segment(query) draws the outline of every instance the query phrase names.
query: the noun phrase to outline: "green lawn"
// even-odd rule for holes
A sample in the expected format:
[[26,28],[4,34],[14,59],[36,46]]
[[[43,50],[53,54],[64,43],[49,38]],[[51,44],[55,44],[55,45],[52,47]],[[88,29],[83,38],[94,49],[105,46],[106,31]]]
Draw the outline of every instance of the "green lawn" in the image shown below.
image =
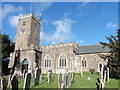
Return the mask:
[[118,80],[116,79],[110,79],[109,83],[108,81],[107,83],[106,81],[105,88],[118,88]]
[[[45,79],[40,82],[39,85],[35,86],[34,85],[34,78],[31,79],[31,84],[30,88],[57,88],[57,81],[58,77],[52,77],[52,79],[51,83],[49,83],[47,82],[47,78],[45,76]],[[23,88],[24,80],[25,79],[21,79],[20,81],[19,79],[19,88]]]
[[[75,80],[71,87],[72,88],[96,88],[96,82],[97,74],[89,74],[91,73],[87,74],[89,73],[85,74],[84,73],[83,77],[77,76],[76,75]],[[87,79],[89,76],[91,80],[87,80]]]
[[[74,81],[74,82],[70,88],[96,88],[96,84],[97,80],[96,79],[98,76],[98,74],[92,74],[89,72],[85,72],[82,74],[84,74],[82,78],[79,74],[75,74],[78,76],[75,76]],[[57,76],[53,76],[52,78],[52,82],[51,83],[47,83],[47,78],[46,78],[42,81],[41,81],[39,85],[35,86],[34,85],[34,78],[31,79],[31,84],[30,88],[57,88],[58,86],[57,87],[58,82],[57,84],[58,77]],[[110,79],[110,81],[108,82],[106,82],[105,88],[117,88],[118,86],[118,80],[114,79]],[[19,88],[23,88],[24,80],[25,79],[21,79],[20,81],[19,79]],[[90,80],[86,80],[88,79],[89,76],[90,78]]]

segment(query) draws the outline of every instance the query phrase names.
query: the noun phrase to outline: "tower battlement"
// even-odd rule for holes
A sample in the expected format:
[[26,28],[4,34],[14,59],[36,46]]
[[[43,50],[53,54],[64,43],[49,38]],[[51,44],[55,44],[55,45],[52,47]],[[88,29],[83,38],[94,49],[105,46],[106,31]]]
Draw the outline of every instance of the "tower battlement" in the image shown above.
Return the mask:
[[35,16],[31,13],[28,14],[20,16],[19,20],[20,19],[22,19],[32,17],[39,22],[40,20],[41,19]]

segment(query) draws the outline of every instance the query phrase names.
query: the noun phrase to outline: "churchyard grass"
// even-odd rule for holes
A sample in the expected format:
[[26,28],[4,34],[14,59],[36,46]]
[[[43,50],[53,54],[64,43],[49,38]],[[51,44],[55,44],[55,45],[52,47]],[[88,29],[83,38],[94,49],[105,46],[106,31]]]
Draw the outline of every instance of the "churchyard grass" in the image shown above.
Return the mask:
[[[81,75],[77,73],[78,74],[75,74],[74,82],[70,88],[96,88],[96,85],[98,74],[99,73],[91,74],[91,72],[83,72],[83,77],[79,76]],[[31,83],[30,88],[57,88],[58,82],[57,83],[58,79],[58,78],[55,74],[55,76],[52,76],[52,82],[48,83],[47,81],[47,77],[45,77],[45,79],[41,81],[40,81],[39,85],[35,86],[34,85],[34,78],[31,79]],[[118,80],[116,79],[110,79],[110,81],[108,82],[106,81],[105,89],[106,88],[117,88],[118,86]],[[25,79],[20,79],[19,82],[19,88],[23,88],[24,80]],[[91,80],[88,80],[88,76],[90,79]]]
[[[51,83],[48,83],[47,81],[47,77],[45,77],[45,79],[41,81],[40,81],[39,85],[35,86],[34,85],[34,78],[31,79],[31,83],[30,88],[57,88],[58,86],[57,85],[57,81],[58,77],[56,76],[54,77],[52,77],[52,79]],[[20,79],[19,82],[19,88],[22,88],[24,83],[24,79]]]
[[[96,74],[91,74],[91,72],[83,72],[83,77],[77,76],[75,76],[74,80],[75,79],[73,84],[72,84],[71,88],[96,88],[96,78],[99,76],[95,73]],[[88,80],[88,76],[90,79],[91,80]]]
[[[106,88],[118,88],[118,79],[111,79],[111,77],[109,82],[106,82],[105,87]],[[120,80],[119,81],[120,83]]]

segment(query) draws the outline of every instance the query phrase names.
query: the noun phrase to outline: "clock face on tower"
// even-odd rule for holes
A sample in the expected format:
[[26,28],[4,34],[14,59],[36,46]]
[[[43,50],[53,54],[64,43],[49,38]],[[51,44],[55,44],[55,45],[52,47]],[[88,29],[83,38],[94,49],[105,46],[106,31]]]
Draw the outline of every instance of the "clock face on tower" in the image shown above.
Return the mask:
[[23,34],[25,32],[25,28],[22,28],[21,31]]

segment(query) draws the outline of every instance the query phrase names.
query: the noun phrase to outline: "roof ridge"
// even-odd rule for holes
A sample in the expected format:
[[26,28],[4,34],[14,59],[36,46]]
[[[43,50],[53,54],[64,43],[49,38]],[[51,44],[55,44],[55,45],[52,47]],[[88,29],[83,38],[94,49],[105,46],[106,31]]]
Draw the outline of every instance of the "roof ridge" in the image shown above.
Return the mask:
[[101,44],[96,44],[94,45],[90,45],[78,46],[79,47],[83,47],[90,46],[94,46],[103,45]]

